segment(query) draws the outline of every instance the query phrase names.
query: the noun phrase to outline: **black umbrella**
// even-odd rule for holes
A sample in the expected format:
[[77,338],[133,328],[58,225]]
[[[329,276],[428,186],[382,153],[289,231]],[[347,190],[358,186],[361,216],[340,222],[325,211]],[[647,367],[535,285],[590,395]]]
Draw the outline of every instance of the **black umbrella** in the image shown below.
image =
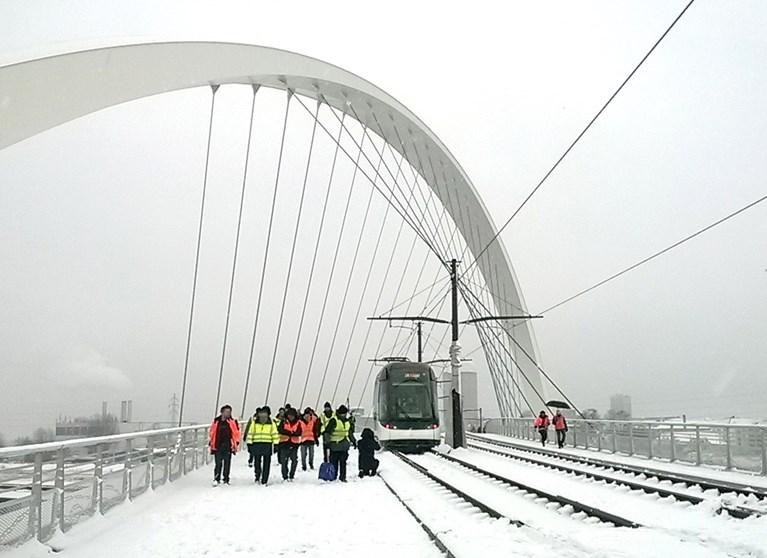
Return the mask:
[[546,406],[549,407],[565,409],[571,409],[571,407],[565,402],[560,401],[556,400],[551,400],[547,402],[546,401]]

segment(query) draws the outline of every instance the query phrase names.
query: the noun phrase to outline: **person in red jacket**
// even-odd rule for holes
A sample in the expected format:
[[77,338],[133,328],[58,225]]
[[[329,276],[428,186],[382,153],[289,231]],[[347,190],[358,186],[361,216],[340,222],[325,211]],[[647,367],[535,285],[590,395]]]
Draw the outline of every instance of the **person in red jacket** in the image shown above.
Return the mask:
[[210,451],[214,456],[215,463],[214,472],[214,486],[218,486],[222,479],[222,471],[224,484],[228,485],[230,480],[231,456],[236,453],[240,438],[240,433],[238,424],[231,416],[232,409],[230,405],[225,405],[220,410],[221,414],[214,419],[211,425],[209,433],[209,443]]
[[545,411],[541,410],[539,415],[534,422],[534,427],[538,430],[541,440],[542,446],[545,447],[547,439],[548,433],[548,427],[550,423],[549,419]]
[[558,408],[552,420],[553,425],[555,429],[558,447],[563,448],[565,443],[566,433],[568,429],[566,421],[564,416]]

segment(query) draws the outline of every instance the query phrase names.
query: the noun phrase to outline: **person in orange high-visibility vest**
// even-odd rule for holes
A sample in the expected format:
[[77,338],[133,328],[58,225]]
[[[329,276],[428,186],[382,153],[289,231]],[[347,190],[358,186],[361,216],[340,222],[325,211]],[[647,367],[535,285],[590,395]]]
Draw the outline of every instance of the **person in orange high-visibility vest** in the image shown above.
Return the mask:
[[300,448],[301,463],[303,472],[307,470],[307,455],[310,470],[314,470],[314,450],[316,445],[319,445],[320,427],[320,421],[312,409],[307,407],[304,411],[301,421],[302,435],[302,440]]
[[563,448],[565,443],[566,433],[568,429],[566,421],[564,416],[558,408],[556,412],[553,417],[552,422],[555,429],[558,447]]
[[548,427],[550,423],[548,416],[545,411],[541,410],[539,415],[534,422],[534,426],[537,430],[540,436],[542,445],[543,446],[547,445],[546,444],[548,433]]
[[[293,408],[288,408],[285,412],[285,417],[280,423],[278,430],[280,436],[278,448],[282,475],[283,480],[290,481],[294,479],[297,466],[298,449],[301,443],[302,437],[302,428],[297,411]],[[290,461],[290,470],[288,467],[288,461]]]
[[223,471],[223,482],[228,485],[230,478],[231,456],[236,453],[240,439],[239,427],[237,423],[231,416],[232,408],[228,405],[224,405],[221,409],[221,414],[214,419],[209,430],[209,443],[210,453],[214,455],[215,464],[214,469],[214,487],[221,483]]

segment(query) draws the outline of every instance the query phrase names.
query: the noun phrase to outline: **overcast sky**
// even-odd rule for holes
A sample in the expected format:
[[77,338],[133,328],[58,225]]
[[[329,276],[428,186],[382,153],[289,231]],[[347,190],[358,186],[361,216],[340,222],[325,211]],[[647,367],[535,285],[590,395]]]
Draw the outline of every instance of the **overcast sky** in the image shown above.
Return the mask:
[[[209,92],[197,90],[144,99],[85,117],[0,151],[0,304],[4,308],[0,332],[0,431],[13,437],[62,414],[96,413],[102,400],[134,399],[136,418],[165,419],[169,397],[180,385]],[[221,40],[279,47],[320,58],[363,76],[403,102],[435,131],[465,168],[497,224],[503,223],[685,4],[667,1],[562,3],[500,3],[388,2],[366,10],[357,3],[217,3],[214,10],[193,2],[5,1],[0,1],[0,59],[3,63],[82,46],[150,40]],[[767,6],[763,2],[698,0],[630,83],[503,235],[530,311],[539,311],[765,194],[767,67]],[[766,416],[767,362],[767,207],[763,204],[638,270],[547,315],[534,324],[543,365],[580,406],[606,409],[612,392],[631,394],[636,415]],[[247,132],[248,91],[232,89],[222,92],[212,171],[211,226],[201,278],[201,324],[194,347],[190,404],[196,418],[207,419],[212,379],[220,348],[244,140]],[[237,305],[234,368],[241,369],[255,300],[250,296]],[[259,278],[260,219],[251,217],[252,259],[243,266],[245,281]],[[279,126],[279,100],[264,98],[262,130]],[[486,365],[481,357],[471,364],[480,374],[482,405],[493,408]],[[290,172],[300,179],[303,142],[296,146]],[[225,384],[225,397],[239,399],[238,381]],[[289,232],[292,214],[285,208],[284,229]],[[361,189],[354,206],[362,207],[366,198]],[[476,338],[468,336],[466,350],[476,347]],[[290,246],[283,234],[278,252]],[[264,162],[275,147],[264,146]]]

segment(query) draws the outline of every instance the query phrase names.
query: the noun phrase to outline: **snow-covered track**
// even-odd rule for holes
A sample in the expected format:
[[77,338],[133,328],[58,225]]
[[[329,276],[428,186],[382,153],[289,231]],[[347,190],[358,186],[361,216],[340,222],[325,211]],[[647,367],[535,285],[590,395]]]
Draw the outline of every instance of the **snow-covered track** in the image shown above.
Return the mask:
[[450,550],[445,543],[434,530],[431,529],[427,524],[400,495],[384,477],[379,475],[379,477],[386,487],[415,520],[424,531],[435,546],[448,558],[457,558]]
[[[592,465],[584,464],[573,466],[560,462],[565,461],[576,462],[556,453],[557,460],[534,457],[532,452],[517,453],[516,448],[503,449],[504,444],[472,439],[468,444],[469,448],[502,456],[506,458],[531,464],[545,468],[564,472],[617,486],[625,486],[633,490],[639,490],[648,494],[657,494],[661,497],[669,497],[696,505],[708,500],[706,497],[678,490],[669,489],[659,484],[642,482],[635,480],[635,472],[628,476],[605,472],[605,467],[586,469]],[[726,512],[733,517],[740,519],[763,515],[761,510],[718,502],[718,513]]]
[[544,499],[549,502],[572,507],[576,512],[580,512],[604,522],[613,524],[620,527],[638,528],[640,525],[630,520],[603,510],[576,501],[563,496],[551,493],[535,487],[530,486],[504,476],[488,471],[466,461],[444,453],[434,451],[432,454],[481,475],[486,476],[507,485]]
[[458,497],[495,519],[505,518],[515,525],[520,526],[525,524],[518,520],[506,516],[465,492],[430,472],[427,468],[415,462],[401,453],[396,451],[390,452],[405,463]]
[[636,475],[642,475],[655,478],[659,481],[667,481],[675,484],[679,483],[691,486],[698,486],[704,490],[716,490],[722,494],[731,493],[763,499],[767,498],[767,490],[743,484],[664,470],[648,467],[615,462],[603,459],[581,456],[542,447],[534,447],[509,441],[467,433],[467,438],[524,452],[552,457],[605,469],[610,469]]

